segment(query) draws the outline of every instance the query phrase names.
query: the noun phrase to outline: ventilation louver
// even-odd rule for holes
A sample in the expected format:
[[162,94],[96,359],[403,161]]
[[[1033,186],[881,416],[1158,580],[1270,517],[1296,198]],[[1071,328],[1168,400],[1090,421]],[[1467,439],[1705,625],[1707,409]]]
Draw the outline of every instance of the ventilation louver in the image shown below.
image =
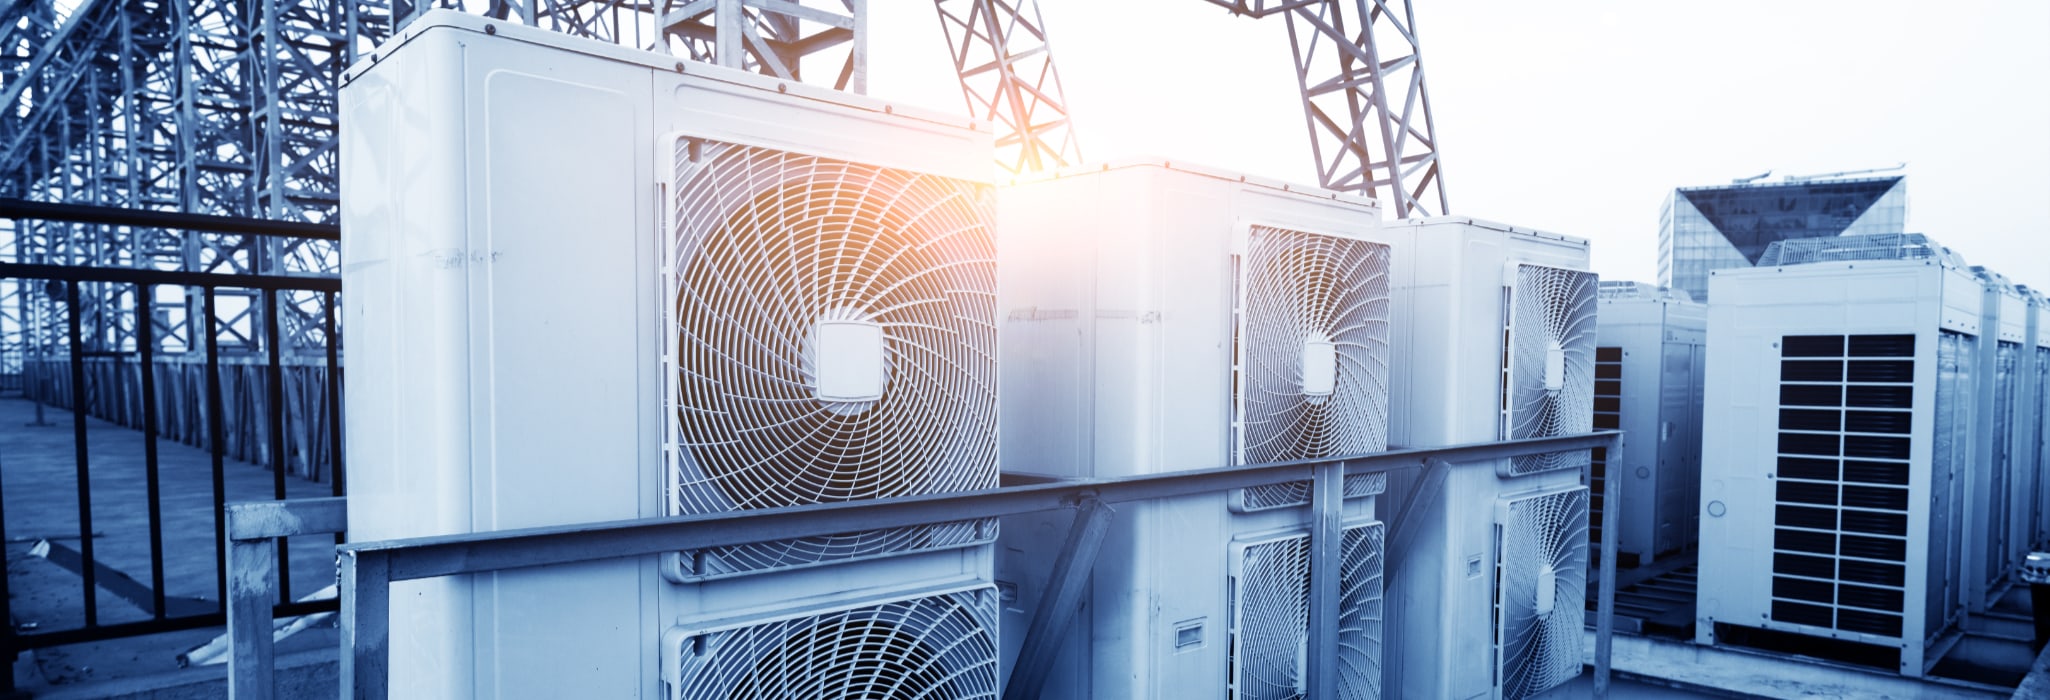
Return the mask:
[[668,683],[671,700],[782,700],[821,698],[868,700],[928,699],[933,700],[995,700],[999,694],[995,589],[987,588],[921,597],[740,627],[709,630],[672,630],[667,648]]
[[1526,698],[1564,683],[1581,672],[1587,563],[1588,489],[1576,486],[1530,496],[1506,498],[1498,502],[1499,558],[1497,562],[1496,633],[1497,678],[1503,699]]
[[[676,328],[671,353],[675,414],[670,509],[679,515],[980,489],[997,485],[995,273],[991,194],[988,187],[960,180],[766,149],[681,138],[674,154],[672,287]],[[986,542],[994,536],[994,522],[970,521],[683,553],[669,574],[687,579]]]
[[[1239,259],[1234,399],[1237,463],[1246,464],[1380,452],[1387,446],[1390,248],[1383,244],[1255,225],[1250,228],[1245,254]],[[1241,490],[1231,498],[1235,510],[1260,510],[1308,503],[1308,482],[1293,482]],[[1385,477],[1349,477],[1344,485],[1348,498],[1385,491]]]
[[1782,240],[1771,243],[1759,260],[1757,267],[1773,267],[1826,262],[1883,260],[1940,259],[1959,267],[1965,267],[1963,258],[1922,234],[1903,233],[1812,237]]
[[[1507,299],[1503,369],[1503,437],[1522,439],[1591,432],[1592,428],[1594,346],[1596,341],[1596,276],[1591,273],[1519,263]],[[1556,470],[1582,468],[1588,464],[1589,452],[1580,450],[1511,458],[1505,465],[1504,477]]]
[[[1292,699],[1305,697],[1311,560],[1308,534],[1295,534],[1241,546],[1235,563],[1231,661],[1231,699],[1236,700]],[[1363,700],[1380,697],[1383,620],[1384,525],[1377,521],[1350,525],[1343,530],[1340,571],[1338,687],[1340,698]]]

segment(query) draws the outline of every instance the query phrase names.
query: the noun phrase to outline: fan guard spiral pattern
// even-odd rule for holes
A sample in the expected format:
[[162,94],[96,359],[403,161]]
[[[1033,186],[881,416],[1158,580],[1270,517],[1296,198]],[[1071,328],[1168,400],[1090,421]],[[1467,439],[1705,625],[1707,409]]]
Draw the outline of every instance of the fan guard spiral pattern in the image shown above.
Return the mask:
[[[1299,534],[1246,546],[1242,552],[1236,594],[1232,652],[1232,700],[1291,700],[1304,697],[1308,633],[1311,555],[1308,534]],[[1380,697],[1383,626],[1383,576],[1385,526],[1376,521],[1346,527],[1341,538],[1339,646],[1339,697],[1349,700]]]
[[[1597,277],[1593,273],[1533,265],[1518,265],[1506,320],[1508,352],[1505,357],[1505,438],[1518,439],[1585,433],[1593,430],[1594,356],[1596,340]],[[1591,459],[1588,450],[1577,450],[1511,458],[1506,476],[1585,467]],[[1547,387],[1552,353],[1563,354],[1562,381],[1556,389]]]
[[684,642],[670,696],[674,700],[790,700],[820,698],[863,700],[996,700],[999,690],[994,590],[986,588],[959,593],[929,596],[700,635]]
[[[1307,505],[1312,497],[1312,484],[1308,481],[1293,481],[1239,489],[1230,503],[1230,508],[1236,512],[1251,512],[1279,508]],[[1343,482],[1343,498],[1348,499],[1377,495],[1386,492],[1387,472],[1369,474],[1347,475]]]
[[[1586,584],[1589,492],[1584,486],[1509,501],[1501,532],[1497,601],[1497,658],[1504,699],[1529,697],[1568,681],[1581,673]],[[1550,581],[1553,611],[1548,615],[1539,615],[1540,586]]]
[[[715,141],[680,139],[676,146],[670,279],[675,324],[671,351],[674,409],[670,510],[679,515],[980,489],[997,485],[996,289],[992,194],[986,184]],[[880,329],[881,364],[855,368],[881,377],[881,398],[845,401],[824,389],[820,340],[830,322]],[[832,558],[886,553],[922,541],[950,541],[930,533],[885,531],[762,545],[726,553],[735,566],[800,565]]]
[[[1390,247],[1384,244],[1264,226],[1253,226],[1240,264],[1234,405],[1237,431],[1237,463],[1246,464],[1369,453],[1385,450],[1387,437],[1390,313]],[[1336,357],[1335,382],[1329,395],[1305,394],[1304,346],[1310,343],[1329,343]],[[1307,482],[1259,486],[1235,500],[1254,510],[1307,502]]]

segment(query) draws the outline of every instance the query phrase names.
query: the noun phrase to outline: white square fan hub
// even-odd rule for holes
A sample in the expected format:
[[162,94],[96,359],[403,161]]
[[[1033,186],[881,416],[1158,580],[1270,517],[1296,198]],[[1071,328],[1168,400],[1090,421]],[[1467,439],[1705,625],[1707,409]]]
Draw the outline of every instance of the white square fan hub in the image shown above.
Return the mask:
[[856,320],[827,320],[817,322],[814,328],[814,392],[817,400],[829,402],[859,402],[880,400],[884,394],[886,377],[884,369],[885,336],[881,325],[873,322]]
[[1324,397],[1332,395],[1335,390],[1337,367],[1337,357],[1335,345],[1329,341],[1312,340],[1305,341],[1301,352],[1302,392],[1305,396]]

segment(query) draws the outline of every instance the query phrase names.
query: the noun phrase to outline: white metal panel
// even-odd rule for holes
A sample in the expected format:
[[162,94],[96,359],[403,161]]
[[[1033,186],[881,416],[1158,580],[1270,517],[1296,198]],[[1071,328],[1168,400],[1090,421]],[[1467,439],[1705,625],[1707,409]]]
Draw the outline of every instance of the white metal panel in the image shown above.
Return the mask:
[[[1714,643],[1716,622],[1858,641],[1901,649],[1903,673],[1922,674],[1925,642],[1955,620],[1962,595],[1958,551],[1966,543],[1958,527],[1968,469],[1956,459],[1935,459],[1938,398],[1939,331],[1978,326],[1961,320],[1962,313],[1978,316],[1980,293],[1969,274],[1932,260],[1838,262],[1715,272],[1711,280],[1709,332],[1702,466],[1701,577],[1718,585],[1702,587],[1697,606],[1697,641]],[[1798,487],[1801,480],[1776,479],[1787,467],[1780,457],[1783,340],[1791,336],[1908,335],[1914,340],[1906,504],[1905,591],[1899,636],[1776,620],[1773,609],[1777,511],[1781,488]],[[1949,410],[1970,410],[1953,402]]]

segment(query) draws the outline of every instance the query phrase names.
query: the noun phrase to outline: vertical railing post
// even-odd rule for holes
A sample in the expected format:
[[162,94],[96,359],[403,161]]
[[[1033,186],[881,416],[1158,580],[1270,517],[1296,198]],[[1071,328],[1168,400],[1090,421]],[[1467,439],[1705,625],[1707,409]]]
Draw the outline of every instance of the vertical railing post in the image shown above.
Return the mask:
[[1332,462],[1315,467],[1312,491],[1312,519],[1310,525],[1310,589],[1306,684],[1309,698],[1338,698],[1338,672],[1340,596],[1340,569],[1342,558],[1343,494],[1344,462]]
[[341,605],[341,640],[340,677],[343,700],[383,700],[388,694],[390,572],[388,555],[384,552],[343,549],[338,553]]
[[[1616,586],[1617,527],[1605,521],[1600,544],[1595,661],[1593,689],[1595,699],[1606,698],[1610,687]],[[1603,509],[1605,513],[1618,514],[1623,512],[1617,483],[1622,480],[1613,474],[1603,482]],[[1613,457],[1622,455],[1619,437],[1612,437],[1606,452]]]
[[[274,652],[272,600],[277,596],[277,563],[273,541],[266,539],[230,539],[223,542],[229,571],[227,616],[232,649],[229,662],[229,698],[236,700],[268,700],[273,693]],[[231,507],[229,514],[231,520],[238,519],[240,513]],[[236,523],[231,523],[230,532],[234,532]]]

